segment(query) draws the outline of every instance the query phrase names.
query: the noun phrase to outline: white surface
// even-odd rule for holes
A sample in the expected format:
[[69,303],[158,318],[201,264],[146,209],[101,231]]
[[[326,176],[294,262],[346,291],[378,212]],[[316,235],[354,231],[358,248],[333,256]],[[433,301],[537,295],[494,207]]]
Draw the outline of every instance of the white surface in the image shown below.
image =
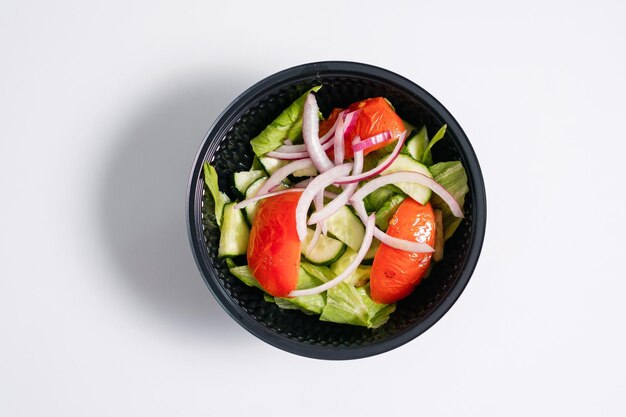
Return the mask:
[[[494,1],[418,4],[411,2],[280,3],[112,1],[95,3],[67,0],[55,2],[3,1],[0,7],[0,187],[3,193],[0,221],[0,416],[230,415],[318,416],[322,415],[525,416],[624,416],[626,373],[624,241],[624,129],[626,85],[626,6],[620,1],[524,3],[516,6]],[[482,163],[489,201],[488,230],[480,263],[464,294],[444,318],[417,340],[384,355],[356,361],[332,362],[304,359],[278,350],[250,336],[219,308],[199,276],[188,247],[184,218],[185,188],[190,167],[203,135],[224,106],[247,87],[276,71],[298,64],[326,59],[354,60],[384,66],[417,82],[441,101],[464,127]]]

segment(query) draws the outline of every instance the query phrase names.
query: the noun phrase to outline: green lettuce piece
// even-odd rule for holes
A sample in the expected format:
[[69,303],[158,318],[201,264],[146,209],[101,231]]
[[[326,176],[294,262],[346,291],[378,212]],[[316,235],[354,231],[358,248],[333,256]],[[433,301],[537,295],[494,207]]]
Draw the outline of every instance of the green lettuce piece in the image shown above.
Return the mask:
[[375,223],[377,227],[383,231],[387,230],[389,226],[389,222],[397,210],[400,204],[405,200],[406,196],[399,194],[395,194],[382,205],[375,215],[376,218]]
[[236,277],[246,285],[257,288],[262,289],[262,288],[256,279],[247,265],[239,266],[229,267],[229,272]]
[[[309,314],[320,314],[322,311],[326,303],[326,298],[325,294],[314,294],[305,296],[286,298],[275,297],[274,300],[279,307],[289,309],[297,309]],[[310,275],[301,267],[299,273],[297,288],[298,290],[312,288],[324,283],[317,278]]]
[[330,281],[337,276],[327,267],[314,265],[307,262],[302,261],[300,266],[306,272],[313,277],[324,283]]
[[345,282],[343,282],[327,291],[327,303],[322,312],[320,320],[344,324],[348,324],[362,326],[370,328],[378,328],[388,321],[390,314],[394,312],[396,308],[396,304],[379,304],[373,301],[370,294],[369,284],[362,287],[356,288]]
[[378,328],[387,322],[390,316],[396,310],[396,304],[377,304],[371,297],[369,284],[356,289],[361,298],[368,310],[368,328]]
[[[359,265],[353,273],[343,281],[353,286],[360,287],[369,281],[371,270],[371,266],[367,265]],[[342,256],[334,263],[330,265],[330,271],[336,276],[342,273],[356,258],[357,252],[347,247],[346,250]]]
[[222,216],[225,204],[230,202],[229,197],[225,194],[219,191],[218,181],[218,177],[215,168],[205,161],[204,168],[204,177],[205,183],[211,194],[215,203],[215,216],[218,227],[221,227]]
[[369,323],[369,311],[361,296],[355,287],[345,282],[342,282],[336,286],[327,290],[327,302],[321,313],[320,320],[338,323],[355,325],[368,327]]
[[379,210],[382,205],[395,193],[387,187],[382,187],[377,189],[365,197],[363,201],[364,201],[365,206],[368,211],[375,211]]
[[424,165],[429,166],[433,164],[433,158],[432,160],[431,150],[434,145],[443,138],[446,132],[447,126],[445,123],[440,129],[433,137],[430,141],[427,148],[425,150],[421,161]]
[[[273,297],[265,292],[264,297],[266,301],[275,302],[279,307],[287,309],[297,309],[309,314],[320,314],[326,302],[326,298],[325,294],[317,294],[306,296],[286,298]],[[251,272],[248,265],[236,266],[232,260],[228,259],[226,262],[232,275],[233,275],[248,286],[263,289]],[[307,289],[323,284],[320,280],[310,275],[300,267],[297,289]]]
[[[440,162],[429,167],[434,179],[453,195],[456,200],[462,209],[465,201],[465,196],[469,190],[467,175],[460,161],[452,161],[448,162]],[[451,237],[463,219],[454,216],[449,207],[439,196],[432,194],[431,202],[434,207],[442,210],[442,217],[444,236],[444,241]]]
[[321,85],[312,88],[300,97],[287,108],[269,125],[256,137],[250,141],[254,153],[258,156],[266,155],[266,153],[274,150],[283,144],[286,139],[293,141],[301,135],[302,127],[302,115],[305,101],[309,93],[318,91],[321,87]]

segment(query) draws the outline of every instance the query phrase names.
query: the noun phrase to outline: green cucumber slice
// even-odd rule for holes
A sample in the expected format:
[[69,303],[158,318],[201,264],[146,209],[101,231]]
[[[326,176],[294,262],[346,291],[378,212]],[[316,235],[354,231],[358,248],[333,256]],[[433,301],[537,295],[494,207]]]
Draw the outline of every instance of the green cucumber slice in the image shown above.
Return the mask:
[[420,161],[422,158],[428,146],[429,141],[425,125],[421,130],[410,138],[407,142],[406,146],[410,154],[415,160]]
[[[267,179],[267,177],[261,177],[253,182],[252,184],[248,186],[246,190],[245,197],[247,199],[254,197],[259,189],[263,186]],[[247,205],[244,210],[245,210],[247,220],[250,225],[252,225],[253,221],[257,208],[259,201]]]
[[290,162],[288,161],[265,156],[259,157],[259,161],[268,175],[272,175],[275,171],[288,164]]
[[244,196],[246,195],[246,191],[249,186],[258,179],[265,176],[265,172],[262,170],[252,170],[250,171],[237,172],[233,174],[235,186],[240,193]]
[[389,222],[397,210],[400,204],[404,201],[406,197],[404,195],[396,194],[386,201],[376,213],[376,220],[375,222],[377,227],[383,231],[388,230]]
[[361,221],[347,206],[343,206],[341,209],[325,220],[328,232],[354,250],[358,251],[363,241],[365,233],[365,227]]
[[307,229],[307,235],[301,246],[301,253],[309,262],[315,265],[327,265],[331,264],[340,258],[346,250],[347,245],[340,241],[324,235],[320,235],[315,245],[310,252],[306,252],[314,235],[314,231],[311,229]]
[[220,235],[220,240],[218,250],[218,257],[232,257],[246,254],[249,237],[249,230],[242,211],[234,209],[235,203],[229,203],[224,206],[223,220]]
[[[417,161],[408,155],[400,154],[390,166],[381,173],[383,175],[399,171],[407,171],[420,173],[432,178],[432,175],[426,166]],[[404,192],[416,201],[422,204],[426,204],[429,200],[431,196],[431,190],[428,188],[418,184],[405,182],[399,182],[394,184]],[[388,157],[379,162],[381,165]]]

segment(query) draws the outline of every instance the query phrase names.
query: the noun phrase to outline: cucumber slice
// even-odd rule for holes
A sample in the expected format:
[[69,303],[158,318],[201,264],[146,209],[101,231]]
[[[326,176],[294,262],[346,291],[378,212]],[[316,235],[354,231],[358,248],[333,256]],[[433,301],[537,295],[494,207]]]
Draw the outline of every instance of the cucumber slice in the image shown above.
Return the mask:
[[265,176],[264,170],[254,170],[248,171],[238,172],[234,174],[234,182],[235,186],[241,195],[245,196],[247,188],[255,181],[260,178]]
[[400,204],[407,198],[403,195],[396,194],[386,201],[376,213],[376,226],[383,231],[388,230],[389,222],[397,210]]
[[[432,178],[432,175],[426,166],[417,161],[408,155],[400,154],[390,166],[382,172],[383,175],[399,171],[408,171],[420,173]],[[431,196],[431,190],[428,188],[418,184],[405,182],[399,182],[394,184],[404,192],[416,201],[422,204],[426,204],[429,200]],[[379,162],[379,164],[383,163],[388,157]]]
[[344,206],[334,214],[325,220],[329,234],[330,233],[339,240],[348,245],[348,247],[356,251],[358,251],[363,241],[365,232],[365,228],[363,224],[360,220],[347,206]]
[[259,157],[259,161],[263,167],[264,170],[271,176],[275,171],[288,164],[290,162],[288,161],[265,156]]
[[229,203],[224,206],[223,221],[221,229],[218,253],[218,257],[232,257],[246,254],[249,237],[249,230],[242,211],[234,209],[235,203]]
[[428,146],[428,139],[427,130],[425,126],[417,133],[408,140],[406,145],[408,150],[410,154],[414,159],[418,161],[422,159],[424,153]]
[[307,235],[301,246],[301,253],[309,262],[315,265],[328,265],[338,260],[346,250],[347,245],[340,241],[324,235],[320,235],[315,245],[310,252],[306,253],[306,251],[314,235],[314,231],[310,229],[307,229]]
[[[247,187],[245,195],[246,199],[254,197],[259,189],[260,189],[267,180],[267,177],[261,177],[253,182],[252,184]],[[257,208],[259,202],[257,201],[246,206],[244,210],[245,210],[246,216],[249,224],[252,225],[253,221]]]

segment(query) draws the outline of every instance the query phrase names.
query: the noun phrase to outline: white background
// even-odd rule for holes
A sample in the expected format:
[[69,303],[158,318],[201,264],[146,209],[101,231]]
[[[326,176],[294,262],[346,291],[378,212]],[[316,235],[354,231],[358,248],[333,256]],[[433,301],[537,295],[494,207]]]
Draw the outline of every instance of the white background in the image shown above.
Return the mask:
[[[419,416],[625,416],[626,393],[624,170],[626,99],[626,7],[622,1],[498,2],[365,2],[105,1],[4,1],[0,6],[0,416],[215,416],[219,415],[320,416],[414,415]],[[243,90],[266,76],[293,65],[327,59],[352,60],[383,66],[413,80],[437,97],[457,119],[472,142],[483,168],[489,204],[487,235],[478,267],[463,296],[442,320],[413,342],[380,356],[355,361],[333,362],[302,358],[271,347],[244,331],[218,306],[199,275],[189,250],[184,219],[184,204],[188,174],[203,135],[222,109]]]

